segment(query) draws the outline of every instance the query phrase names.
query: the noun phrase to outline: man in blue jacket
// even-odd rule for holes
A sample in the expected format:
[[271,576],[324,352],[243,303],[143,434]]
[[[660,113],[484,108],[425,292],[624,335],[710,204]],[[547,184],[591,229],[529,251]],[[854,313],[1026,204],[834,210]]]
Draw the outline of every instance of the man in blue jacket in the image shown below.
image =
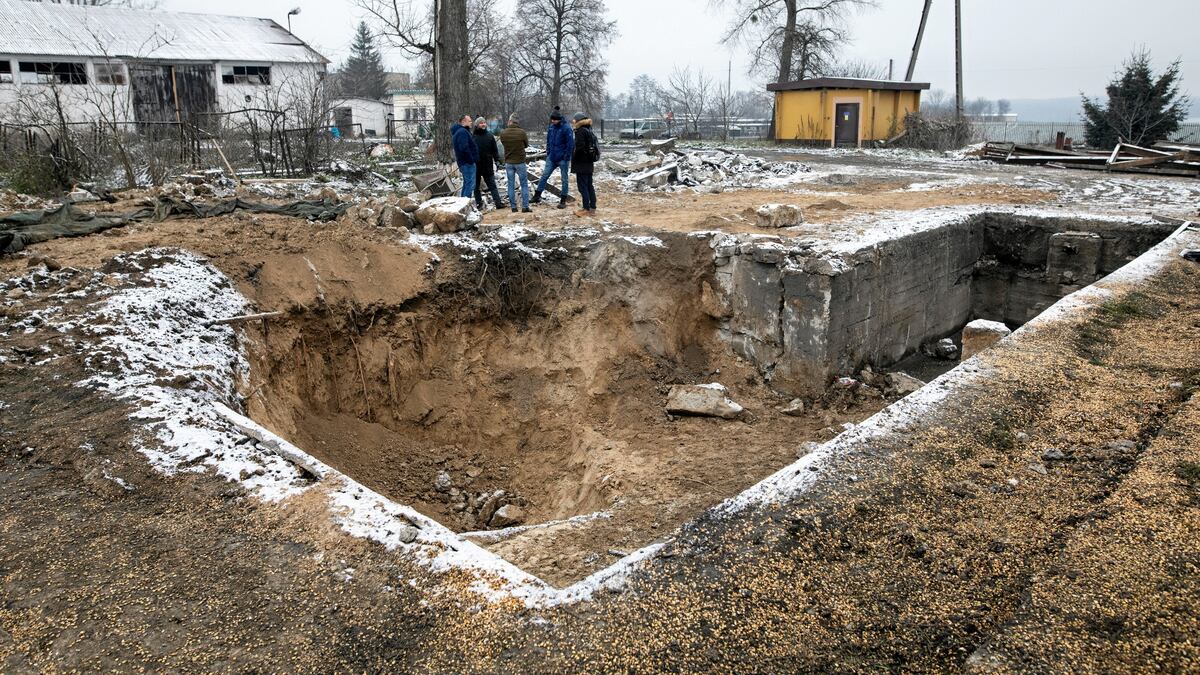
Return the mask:
[[472,119],[470,115],[464,115],[457,123],[451,126],[451,132],[455,159],[463,179],[463,185],[459,196],[468,197],[473,197],[476,185],[476,165],[478,161],[478,150],[471,133],[470,128]]
[[542,193],[556,168],[560,172],[562,185],[558,209],[566,209],[566,202],[569,195],[569,184],[568,179],[570,162],[574,149],[574,136],[570,126],[563,123],[563,117],[557,105],[550,116],[550,124],[548,128],[546,146],[547,156],[544,170],[533,197],[530,203],[540,203]]

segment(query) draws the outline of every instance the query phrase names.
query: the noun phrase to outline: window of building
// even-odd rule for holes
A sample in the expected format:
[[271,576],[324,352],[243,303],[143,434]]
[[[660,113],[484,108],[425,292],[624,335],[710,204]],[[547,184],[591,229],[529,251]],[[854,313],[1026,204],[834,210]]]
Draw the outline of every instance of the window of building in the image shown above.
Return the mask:
[[222,81],[226,84],[235,84],[270,85],[270,72],[271,68],[268,66],[222,66]]
[[11,61],[3,60],[0,63],[0,84],[9,83],[13,83],[14,81]]
[[106,85],[126,85],[127,81],[125,65],[117,63],[96,63],[94,67],[95,69],[95,80],[97,84]]
[[86,69],[84,63],[62,62],[19,62],[20,82],[26,84],[87,84],[87,78]]

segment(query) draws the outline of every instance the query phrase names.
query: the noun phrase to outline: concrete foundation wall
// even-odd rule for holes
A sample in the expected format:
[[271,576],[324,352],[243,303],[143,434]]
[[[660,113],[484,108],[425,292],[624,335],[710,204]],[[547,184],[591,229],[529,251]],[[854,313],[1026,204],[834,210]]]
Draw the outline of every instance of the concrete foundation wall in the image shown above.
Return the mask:
[[1166,237],[1174,227],[1166,224],[1033,217],[1003,213],[976,214],[845,252],[822,251],[810,243],[763,235],[717,235],[710,243],[714,251],[716,285],[725,308],[724,327],[735,351],[758,366],[776,389],[795,394],[817,394],[836,374],[854,372],[867,363],[882,367],[894,364],[927,342],[956,334],[970,320],[980,318],[1001,321],[1016,328],[1062,297],[1115,270]]

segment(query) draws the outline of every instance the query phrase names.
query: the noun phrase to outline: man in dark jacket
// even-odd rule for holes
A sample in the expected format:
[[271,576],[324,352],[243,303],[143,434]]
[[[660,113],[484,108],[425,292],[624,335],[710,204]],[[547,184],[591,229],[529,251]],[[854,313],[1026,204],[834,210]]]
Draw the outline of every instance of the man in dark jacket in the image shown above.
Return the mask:
[[577,185],[582,203],[582,209],[575,212],[575,216],[587,216],[596,214],[596,194],[593,180],[594,164],[600,157],[599,143],[591,127],[592,122],[588,116],[581,112],[574,115],[573,120],[575,143],[571,164],[571,171],[575,173]]
[[479,159],[478,150],[469,128],[471,121],[470,115],[464,115],[457,123],[451,126],[451,132],[455,159],[463,179],[463,183],[460,196],[471,197],[474,193],[476,182],[476,165]]
[[515,113],[509,116],[507,125],[500,135],[500,141],[504,149],[504,160],[506,167],[508,198],[513,212],[517,212],[516,189],[516,180],[520,180],[523,212],[530,212],[529,203],[529,186],[527,174],[527,163],[526,150],[529,144],[527,132],[520,125]]
[[550,117],[550,124],[547,131],[546,149],[547,157],[543,173],[538,185],[531,203],[540,203],[542,193],[555,170],[560,172],[562,185],[558,209],[566,208],[566,202],[569,195],[569,165],[574,149],[574,137],[570,127],[563,123],[563,116],[556,105]]
[[478,158],[474,194],[477,207],[482,211],[483,205],[482,192],[480,188],[481,182],[485,183],[491,195],[494,206],[498,209],[505,206],[500,197],[495,177],[495,168],[500,166],[499,150],[495,138],[489,130],[488,121],[483,116],[475,118],[474,141],[478,150]]

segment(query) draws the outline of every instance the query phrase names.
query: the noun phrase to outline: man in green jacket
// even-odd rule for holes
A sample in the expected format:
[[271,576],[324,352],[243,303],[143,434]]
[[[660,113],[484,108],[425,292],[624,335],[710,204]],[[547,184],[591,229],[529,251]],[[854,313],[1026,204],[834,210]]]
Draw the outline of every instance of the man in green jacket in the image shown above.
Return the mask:
[[529,205],[530,200],[526,153],[529,144],[527,132],[521,127],[515,113],[510,115],[506,128],[499,134],[500,142],[503,146],[506,169],[508,196],[509,203],[513,212],[517,212],[517,203],[515,197],[515,180],[517,176],[520,180],[522,201],[522,212],[531,212]]

